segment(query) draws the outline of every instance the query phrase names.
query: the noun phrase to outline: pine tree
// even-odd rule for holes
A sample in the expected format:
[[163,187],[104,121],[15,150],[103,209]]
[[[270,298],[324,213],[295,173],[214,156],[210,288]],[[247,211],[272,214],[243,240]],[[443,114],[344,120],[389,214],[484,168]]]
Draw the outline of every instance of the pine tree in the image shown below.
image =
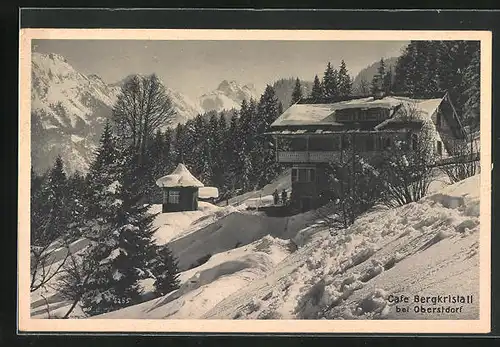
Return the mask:
[[180,282],[178,278],[179,274],[177,261],[167,245],[155,246],[155,256],[150,263],[149,268],[150,266],[151,271],[155,278],[154,288],[155,286],[155,292],[161,295],[165,295],[174,290],[178,289]]
[[89,250],[88,259],[89,264],[94,264],[93,273],[87,281],[86,290],[81,299],[83,311],[90,315],[100,314],[121,308],[139,302],[142,290],[138,280],[154,276],[149,272],[148,265],[154,255],[154,246],[152,237],[155,231],[152,225],[155,215],[148,213],[149,206],[142,203],[143,193],[138,178],[141,174],[141,168],[138,164],[135,151],[131,149],[122,150],[119,160],[120,169],[115,182],[105,191],[109,194],[115,196],[118,203],[113,203],[114,214],[107,219],[105,224],[101,227],[97,236],[92,239],[93,243]]
[[68,178],[67,204],[67,208],[70,214],[69,216],[70,222],[68,226],[69,238],[73,240],[81,236],[83,224],[85,223],[86,213],[85,197],[87,193],[87,187],[84,176],[78,171]]
[[322,84],[323,92],[323,96],[326,100],[330,102],[334,102],[336,98],[338,98],[339,94],[339,90],[338,73],[335,69],[333,69],[330,62],[328,62],[327,66],[324,73]]
[[46,179],[39,180],[33,170],[32,177],[31,211],[30,243],[31,249],[31,277],[30,290],[34,291],[43,286],[58,273],[64,261],[59,266],[54,266],[54,261],[49,247],[56,241],[62,243],[71,237],[72,232],[69,231],[72,222],[72,218],[69,201],[67,178],[65,173],[62,159],[58,155],[53,166],[48,173]]
[[[225,187],[226,191],[232,194],[238,188],[238,184],[242,171],[241,156],[239,155],[245,151],[245,142],[248,130],[249,119],[247,117],[247,104],[245,100],[242,103],[241,114],[239,118],[236,114],[231,117],[230,125],[228,131],[227,141],[225,143],[224,154],[224,161],[226,169],[224,173]],[[246,127],[242,126],[245,121]]]
[[316,75],[314,79],[311,95],[312,96],[310,96],[314,103],[318,103],[322,101],[323,95],[323,88],[319,79],[317,75]]
[[472,130],[476,130],[479,128],[480,120],[480,53],[478,49],[473,55],[470,63],[468,67],[466,68],[464,76],[466,83],[467,87],[465,91],[466,99],[464,107],[465,119],[465,123],[473,128]]
[[273,89],[269,84],[262,95],[257,109],[258,121],[257,131],[260,136],[257,141],[258,145],[254,150],[254,154],[252,164],[254,175],[253,183],[260,187],[266,184],[276,177],[279,173],[279,166],[275,160],[275,151],[273,142],[267,137],[262,135],[267,131],[269,127],[279,116],[282,109]]
[[388,67],[386,74],[384,75],[383,82],[383,87],[382,89],[386,95],[390,94],[392,92],[392,88],[393,82],[392,84],[393,76],[391,67]]
[[377,74],[375,74],[372,80],[372,93],[376,93],[384,90],[383,87],[384,78],[386,74],[386,69],[384,60],[381,58],[379,65],[377,69]]
[[179,123],[176,127],[175,129],[175,133],[173,143],[173,154],[174,162],[177,163],[184,162],[184,152],[186,149],[184,146],[186,141],[185,140],[185,127],[183,124]]
[[88,189],[85,195],[86,215],[88,220],[97,220],[103,223],[114,215],[114,211],[110,208],[114,203],[116,198],[113,194],[109,194],[109,188],[114,182],[118,182],[118,164],[117,162],[119,155],[115,139],[113,135],[111,125],[106,123],[102,134],[94,161],[90,164],[89,172],[86,179]]
[[350,77],[344,60],[342,60],[340,66],[338,73],[338,93],[341,98],[345,99],[352,95],[352,82]]
[[221,112],[218,118],[216,113],[210,120],[210,128],[212,133],[211,138],[212,138],[210,150],[212,160],[211,164],[212,172],[212,180],[211,182],[214,186],[222,188],[224,184],[224,173],[225,169],[224,162],[224,148],[227,130],[226,118],[224,113]]
[[301,84],[299,78],[296,78],[294,90],[293,89],[292,96],[291,105],[292,105],[298,102],[302,99],[303,95],[302,94],[302,89]]

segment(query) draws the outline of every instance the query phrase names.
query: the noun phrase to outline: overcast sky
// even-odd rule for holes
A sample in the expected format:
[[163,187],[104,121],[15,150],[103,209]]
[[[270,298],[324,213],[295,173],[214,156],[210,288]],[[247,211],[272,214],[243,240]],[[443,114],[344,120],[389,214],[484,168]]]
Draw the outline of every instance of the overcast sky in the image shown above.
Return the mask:
[[223,79],[235,80],[243,84],[253,83],[260,93],[267,84],[284,77],[298,77],[304,80],[312,80],[315,74],[321,76],[329,60],[336,68],[344,58],[351,75],[355,76],[360,70],[382,57],[386,58],[400,55],[401,49],[409,42],[403,41],[154,41],[132,40],[33,40],[33,50],[44,53],[57,53],[65,57],[70,64],[78,71],[87,74],[98,74],[105,82],[113,83],[132,73],[157,73],[168,86],[185,94],[194,100],[204,93],[214,90]]

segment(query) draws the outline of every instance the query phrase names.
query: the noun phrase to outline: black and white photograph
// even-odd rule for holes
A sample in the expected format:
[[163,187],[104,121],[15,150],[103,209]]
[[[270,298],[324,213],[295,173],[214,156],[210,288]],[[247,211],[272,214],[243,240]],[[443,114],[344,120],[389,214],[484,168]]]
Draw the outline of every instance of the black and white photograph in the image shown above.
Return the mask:
[[128,320],[130,327],[153,321],[147,329],[176,331],[176,323],[187,329],[220,330],[227,320],[235,330],[267,331],[266,324],[288,323],[275,331],[305,330],[332,331],[337,323],[355,332],[365,324],[376,324],[369,331],[397,329],[428,331],[462,329],[479,332],[489,330],[489,200],[488,160],[490,156],[490,91],[485,79],[491,80],[491,37],[480,32],[421,33],[380,33],[339,31],[315,36],[298,32],[283,40],[270,34],[234,33],[228,36],[188,33],[182,38],[160,33],[151,36],[116,33],[100,39],[98,31],[59,35],[26,30],[21,53],[21,125],[20,208],[26,213],[18,231],[20,260],[19,305],[25,324],[56,330],[73,321],[72,330],[93,325],[98,330]]

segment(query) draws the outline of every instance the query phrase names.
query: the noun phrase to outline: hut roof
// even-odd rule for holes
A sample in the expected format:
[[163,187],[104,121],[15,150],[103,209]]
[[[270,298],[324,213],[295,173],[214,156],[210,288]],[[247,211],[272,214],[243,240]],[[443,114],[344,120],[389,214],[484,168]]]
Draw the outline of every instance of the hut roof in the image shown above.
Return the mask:
[[180,163],[174,171],[169,175],[164,176],[158,179],[155,183],[160,187],[203,187],[204,185],[189,172],[185,165]]

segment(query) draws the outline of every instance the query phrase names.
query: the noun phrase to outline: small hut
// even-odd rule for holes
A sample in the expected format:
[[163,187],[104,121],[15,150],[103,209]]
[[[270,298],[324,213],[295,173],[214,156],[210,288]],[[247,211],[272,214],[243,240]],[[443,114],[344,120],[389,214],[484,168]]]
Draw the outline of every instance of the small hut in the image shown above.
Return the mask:
[[198,209],[198,202],[199,188],[204,187],[204,185],[189,172],[185,165],[180,163],[174,171],[169,175],[159,178],[156,182],[157,185],[163,189],[163,193],[162,212],[194,211]]

